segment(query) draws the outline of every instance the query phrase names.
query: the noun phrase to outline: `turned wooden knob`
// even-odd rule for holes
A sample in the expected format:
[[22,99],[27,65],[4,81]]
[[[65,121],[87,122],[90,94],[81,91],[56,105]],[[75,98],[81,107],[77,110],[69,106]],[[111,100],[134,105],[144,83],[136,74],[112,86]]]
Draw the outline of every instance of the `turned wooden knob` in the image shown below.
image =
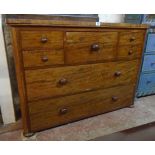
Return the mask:
[[117,101],[118,99],[118,97],[116,96],[112,96],[112,101]]
[[130,39],[130,43],[131,42],[135,41],[136,38],[135,37],[131,37]]
[[113,74],[117,77],[119,77],[121,74],[121,72],[119,71],[117,71]]
[[132,55],[133,54],[133,50],[129,50],[128,55]]
[[64,108],[60,109],[59,113],[62,115],[67,113],[68,111],[68,109],[67,108]]
[[42,43],[46,43],[48,40],[46,37],[42,37],[41,40]]
[[59,80],[59,84],[62,85],[68,84],[66,83],[68,82],[67,79],[63,78]]
[[91,45],[91,51],[98,51],[100,48],[98,44],[95,44]]
[[47,62],[48,61],[48,57],[46,56],[44,56],[40,59],[44,62]]

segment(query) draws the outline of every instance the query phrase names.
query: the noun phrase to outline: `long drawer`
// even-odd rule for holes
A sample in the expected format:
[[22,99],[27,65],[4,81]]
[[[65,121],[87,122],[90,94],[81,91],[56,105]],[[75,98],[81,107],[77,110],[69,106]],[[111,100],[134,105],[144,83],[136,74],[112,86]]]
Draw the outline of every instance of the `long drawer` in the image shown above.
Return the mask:
[[25,71],[25,75],[27,92],[28,99],[29,101],[33,100],[59,96],[72,94],[82,92],[93,90],[100,88],[107,88],[113,86],[124,84],[130,84],[135,83],[138,69],[139,65],[139,60],[133,60],[135,61],[119,62],[101,63],[97,64],[93,64],[76,66],[72,66],[53,68],[44,69],[30,70]]
[[31,131],[36,131],[51,127],[52,127],[67,123],[84,118],[103,113],[121,108],[131,105],[134,91],[134,85],[126,85],[128,86],[123,86],[106,89],[84,93],[63,97],[53,99],[41,100],[34,102],[29,102],[30,121]]

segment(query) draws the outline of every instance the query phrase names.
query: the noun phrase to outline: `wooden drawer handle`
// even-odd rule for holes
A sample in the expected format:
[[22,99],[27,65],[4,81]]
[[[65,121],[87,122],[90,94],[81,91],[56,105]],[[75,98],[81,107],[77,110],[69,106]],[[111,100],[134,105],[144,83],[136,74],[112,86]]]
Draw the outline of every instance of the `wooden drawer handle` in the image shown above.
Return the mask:
[[60,109],[59,113],[62,115],[67,113],[68,111],[68,109],[67,108],[64,108]]
[[112,96],[112,101],[117,101],[119,98],[116,96]]
[[128,55],[132,55],[133,54],[133,50],[129,50]]
[[48,61],[48,57],[46,56],[44,56],[40,59],[44,62],[47,62]]
[[131,42],[135,41],[136,38],[135,37],[131,37],[130,39],[130,43]]
[[122,73],[119,71],[117,71],[113,74],[117,77],[119,77]]
[[68,80],[64,78],[63,78],[59,80],[59,84],[62,85],[64,85],[68,83]]
[[95,44],[91,45],[91,51],[98,51],[100,48],[98,44]]
[[46,37],[42,37],[41,40],[42,43],[46,43],[48,40]]

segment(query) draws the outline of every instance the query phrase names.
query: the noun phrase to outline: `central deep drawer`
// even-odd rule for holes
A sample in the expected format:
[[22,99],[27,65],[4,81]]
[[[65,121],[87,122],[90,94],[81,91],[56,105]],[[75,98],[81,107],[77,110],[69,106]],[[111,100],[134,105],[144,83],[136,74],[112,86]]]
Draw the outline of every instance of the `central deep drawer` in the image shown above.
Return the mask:
[[130,83],[130,84],[135,83],[136,78],[139,65],[139,60],[133,60],[135,61],[119,62],[101,63],[97,64],[93,64],[76,66],[72,66],[53,68],[44,69],[30,70],[26,70],[25,73],[26,84],[28,100],[30,101],[33,100],[59,96],[72,94],[82,92],[93,90],[100,88],[105,88],[118,85]]
[[115,58],[116,54],[116,52],[118,32],[66,32],[66,40],[64,45],[66,56],[65,56],[67,64],[82,63],[94,62],[104,60],[112,60]]

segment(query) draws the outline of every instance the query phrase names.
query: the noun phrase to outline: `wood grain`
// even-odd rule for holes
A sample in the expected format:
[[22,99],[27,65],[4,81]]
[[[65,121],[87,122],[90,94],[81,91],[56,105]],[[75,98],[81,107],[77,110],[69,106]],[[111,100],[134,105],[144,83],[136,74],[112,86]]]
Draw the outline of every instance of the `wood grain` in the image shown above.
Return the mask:
[[92,51],[91,48],[91,44],[85,43],[87,44],[71,44],[65,45],[65,60],[66,64],[76,64],[80,63],[82,64],[94,62],[99,61],[105,61],[115,60],[116,56],[116,45],[106,45],[99,43],[98,42],[99,48],[99,50],[97,51]]
[[[103,113],[121,108],[128,106],[132,104],[133,91],[134,87],[133,85],[126,85],[128,86],[123,86],[106,89],[95,91],[80,94],[69,96],[54,99],[42,100],[34,102],[30,102],[29,105],[30,110],[31,126],[31,131],[34,131],[33,132],[52,127],[67,123],[84,118],[92,116]],[[61,109],[67,109],[67,111],[64,115],[60,113]],[[115,102],[112,98],[117,96],[117,100]]]
[[140,45],[131,45],[119,46],[118,48],[117,57],[120,61],[120,59],[125,59],[123,60],[127,59],[128,60],[133,59],[140,58],[143,50],[142,44],[138,44]]
[[[21,33],[21,45],[23,50],[44,49],[44,50],[47,49],[51,49],[58,50],[63,48],[63,37],[64,33],[61,31],[45,31],[43,28],[39,31],[35,31],[31,30],[27,31],[23,31],[19,32]],[[47,42],[46,43],[42,43],[41,40],[43,38],[47,38]]]
[[58,64],[64,64],[64,54],[63,47],[62,49],[56,50],[39,50],[27,51],[23,51],[23,57],[24,67],[33,67],[44,66],[48,66]]
[[17,14],[17,17],[11,18],[8,17],[6,20],[6,23],[13,26],[49,26],[66,27],[85,27],[89,27],[96,28],[100,27],[105,28],[115,28],[120,29],[118,28],[133,29],[145,29],[149,27],[148,25],[144,24],[138,24],[120,23],[106,23],[101,22],[100,25],[101,26],[96,25],[96,21],[88,20],[90,21],[83,20],[79,20],[78,18],[74,20],[62,19],[58,19],[60,20],[51,17],[47,19],[37,19],[33,17],[26,19],[21,17],[20,19]]
[[15,28],[12,28],[11,30],[12,34],[13,46],[14,58],[16,66],[14,67],[16,67],[16,71],[18,86],[20,101],[22,116],[22,120],[24,131],[24,133],[28,133],[30,131],[30,127],[29,112],[28,108],[27,97],[26,97],[27,95],[25,89],[25,77],[23,68],[21,52],[20,51],[20,46],[19,42],[20,42],[19,30]]
[[[27,70],[25,71],[26,83],[28,99],[29,101],[33,100],[59,96],[63,95],[67,95],[75,93],[83,92],[93,90],[100,88],[105,88],[123,84],[135,83],[137,75],[137,71],[139,66],[139,60],[133,60],[135,61],[121,62],[116,62],[104,63],[85,65],[65,67],[51,68],[45,69],[31,70]],[[62,79],[66,79],[67,83],[63,85],[60,85],[58,81]],[[117,72],[121,72],[121,74],[118,78],[114,74]]]
[[[144,37],[145,31],[141,31],[143,30],[139,31],[136,31],[138,32],[132,31],[128,31],[120,32],[119,43],[119,45],[130,45],[143,44]],[[131,39],[134,38],[134,39],[132,42]]]
[[[65,59],[67,64],[84,63],[106,60],[114,60],[116,55],[117,36],[119,34],[116,32],[66,32],[66,39],[64,48],[65,52]],[[93,45],[98,45],[99,47],[99,49],[94,51],[91,49]]]
[[117,36],[118,32],[66,32],[66,43],[86,43],[86,42],[90,44],[90,45],[94,43],[100,43],[108,45],[111,45],[116,44],[117,40]]

